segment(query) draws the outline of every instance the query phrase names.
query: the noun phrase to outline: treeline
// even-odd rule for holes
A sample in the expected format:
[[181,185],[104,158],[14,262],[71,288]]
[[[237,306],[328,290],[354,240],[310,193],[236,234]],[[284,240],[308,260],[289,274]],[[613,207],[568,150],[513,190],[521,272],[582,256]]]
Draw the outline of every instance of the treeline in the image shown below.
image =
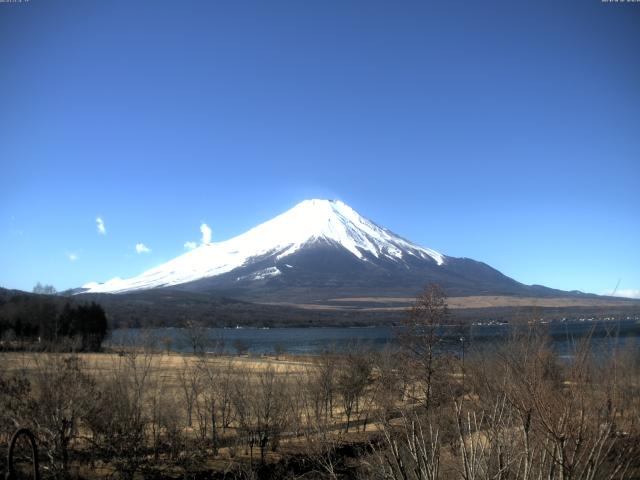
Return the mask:
[[117,294],[83,294],[80,298],[98,302],[108,311],[112,328],[134,328],[185,327],[189,321],[212,327],[234,327],[238,325],[254,327],[306,327],[329,326],[367,326],[377,324],[390,324],[401,320],[402,316],[394,312],[317,310],[304,309],[289,306],[258,304],[213,295],[166,289]]
[[[360,309],[305,309],[292,306],[257,304],[219,296],[163,288],[115,295],[109,294],[84,294],[80,298],[99,303],[108,311],[111,328],[185,327],[189,321],[210,327],[234,327],[238,325],[249,327],[304,327],[394,325],[402,323],[406,313],[401,309],[390,310]],[[450,314],[455,319],[469,324],[476,321],[526,321],[535,315],[539,318],[552,319],[600,318],[614,316],[618,318],[640,315],[640,302],[631,302],[614,307],[554,307],[534,308],[508,307],[457,309]],[[368,307],[379,307],[379,304],[372,304]]]
[[69,300],[47,294],[35,294],[17,293],[0,300],[0,348],[8,350],[31,348],[41,350],[48,349],[59,350],[98,351],[108,331],[106,314],[102,307],[94,302],[88,303],[72,304]]

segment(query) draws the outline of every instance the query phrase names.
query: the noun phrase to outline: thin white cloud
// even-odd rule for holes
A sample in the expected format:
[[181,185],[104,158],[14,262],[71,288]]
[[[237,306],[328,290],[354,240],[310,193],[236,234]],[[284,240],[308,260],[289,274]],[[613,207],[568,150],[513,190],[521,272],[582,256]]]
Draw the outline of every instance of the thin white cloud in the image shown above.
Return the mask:
[[[212,231],[210,227],[206,223],[202,223],[200,227],[201,235],[201,244],[210,244],[212,239]],[[193,241],[186,241],[184,244],[184,248],[188,250],[192,250],[197,247],[197,243]]]
[[201,241],[203,244],[207,244],[211,243],[212,233],[212,231],[210,227],[204,223],[202,223],[200,227],[200,230],[202,234],[202,238]]
[[614,296],[618,297],[633,298],[640,298],[640,289],[622,289],[616,291]]
[[78,255],[74,253],[66,253],[67,258],[72,262],[74,262],[78,259]]
[[98,216],[96,219],[97,229],[99,234],[104,235],[106,234],[106,230],[104,222],[102,218]]
[[138,254],[145,253],[150,253],[151,251],[152,250],[142,243],[137,243],[135,247],[136,251]]

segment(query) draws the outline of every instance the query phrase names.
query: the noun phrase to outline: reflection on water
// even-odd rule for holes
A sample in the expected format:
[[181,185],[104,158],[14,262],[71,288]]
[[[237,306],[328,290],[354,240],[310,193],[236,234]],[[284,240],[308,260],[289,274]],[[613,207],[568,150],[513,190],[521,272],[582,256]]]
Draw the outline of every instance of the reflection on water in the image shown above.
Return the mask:
[[[244,343],[253,354],[272,353],[279,350],[295,354],[315,354],[331,348],[341,352],[356,345],[366,348],[381,349],[387,346],[394,346],[398,328],[387,326],[361,328],[328,327],[324,328],[274,328],[270,329],[248,328],[229,329],[215,328],[206,329],[207,349],[212,350],[221,345],[225,352],[235,353],[234,344]],[[577,342],[591,334],[591,348],[609,350],[615,346],[640,349],[640,320],[621,320],[616,321],[570,322],[553,322],[540,327],[547,329],[557,353],[562,356],[571,355]],[[508,337],[516,327],[504,325],[475,325],[464,327],[441,327],[439,348],[444,351],[460,352],[464,341],[465,349],[469,347],[490,348],[492,343],[499,342]],[[188,337],[188,331],[178,328],[157,328],[148,330],[132,329],[119,329],[112,332],[109,343],[114,346],[123,344],[130,345],[150,344],[160,349],[168,348],[174,351],[188,352],[192,350]]]

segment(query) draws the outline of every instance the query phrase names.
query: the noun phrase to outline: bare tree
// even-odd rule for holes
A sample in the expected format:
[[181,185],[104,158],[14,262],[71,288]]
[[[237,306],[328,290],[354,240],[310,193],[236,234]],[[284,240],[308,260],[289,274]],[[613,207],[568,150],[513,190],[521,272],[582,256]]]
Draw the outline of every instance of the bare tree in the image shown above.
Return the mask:
[[439,380],[437,366],[436,347],[440,340],[438,331],[448,318],[448,311],[445,294],[437,284],[429,284],[416,299],[403,322],[399,335],[402,345],[408,354],[408,361],[415,366],[414,372],[422,390],[421,401],[428,411],[434,400],[434,388]]
[[30,415],[31,409],[31,399],[32,387],[31,383],[23,371],[13,372],[0,371],[0,445],[7,445],[15,430],[26,423],[25,421]]
[[208,330],[203,323],[193,320],[187,320],[184,325],[183,331],[183,335],[187,343],[193,351],[193,354],[202,354],[205,352],[209,342],[209,334]]
[[378,465],[377,469],[381,478],[396,480],[436,480],[441,478],[441,465],[440,461],[442,445],[439,430],[429,420],[425,421],[425,416],[421,417],[410,409],[401,408],[399,421],[393,426],[388,419],[382,418],[378,426],[381,434],[381,440],[380,444],[372,443],[372,448]]
[[189,358],[183,358],[183,363],[178,372],[178,381],[186,409],[187,421],[187,426],[192,428],[193,420],[193,412],[194,404],[202,388],[201,369],[196,367]]
[[361,403],[368,387],[372,380],[372,366],[369,357],[361,352],[347,354],[344,362],[340,367],[337,374],[337,390],[342,401],[343,411],[346,417],[345,433],[349,431],[350,425],[354,415],[358,418],[361,412]]
[[[518,332],[509,342],[502,346],[490,357],[474,358],[471,380],[477,400],[464,408],[462,399],[454,400],[459,436],[459,456],[463,478],[505,478],[530,479],[534,478],[567,479],[625,478],[629,470],[636,442],[625,442],[626,435],[636,436],[632,426],[622,436],[617,425],[627,417],[619,412],[623,404],[615,393],[615,380],[610,383],[603,377],[598,378],[595,366],[603,364],[601,359],[595,361],[588,338],[578,343],[571,359],[563,363],[558,362],[557,354],[549,347],[547,336],[536,325],[529,325]],[[612,368],[609,364],[606,377],[612,378]]]
[[278,360],[286,353],[286,349],[284,345],[281,343],[276,343],[274,347],[274,352]]
[[325,423],[329,418],[333,418],[334,403],[334,399],[336,388],[337,359],[334,351],[325,351],[317,361],[317,370],[316,385],[318,398],[317,400],[322,403],[325,417]]
[[386,348],[375,355],[372,359],[375,373],[374,377],[375,387],[373,398],[380,413],[381,418],[387,419],[395,412],[398,405],[404,400],[406,391],[409,381],[409,377],[403,357],[398,351],[392,349]]
[[69,454],[72,441],[79,435],[81,418],[89,413],[98,398],[94,380],[85,373],[84,363],[76,356],[48,355],[44,357],[37,357],[33,375],[33,393],[32,400],[29,404],[31,412],[26,421],[34,426],[37,435],[48,457],[51,471],[58,476],[68,477],[70,459]]
[[167,394],[168,383],[165,376],[152,375],[146,388],[147,392],[146,408],[148,412],[148,423],[146,429],[147,436],[150,436],[151,445],[153,450],[153,457],[156,465],[160,463],[160,455],[167,442],[171,453],[170,457],[174,456],[175,451],[179,446],[180,435],[176,431],[178,427],[178,423],[177,418],[179,414],[178,406],[174,395]]
[[255,383],[246,375],[241,382],[237,382],[234,397],[234,403],[239,425],[249,448],[252,459],[254,446],[259,446],[261,463],[264,463],[267,448],[270,443],[276,448],[280,436],[287,424],[287,410],[288,398],[287,385],[283,378],[274,371],[273,367],[269,366],[263,371],[256,374],[257,378]]
[[153,356],[148,352],[141,355],[134,351],[130,351],[115,358],[110,376],[104,379],[100,386],[100,398],[93,411],[85,417],[85,424],[92,433],[94,442],[103,458],[108,459],[115,469],[124,480],[131,480],[146,460],[146,432],[150,419],[146,406],[148,400]]
[[249,350],[249,344],[245,341],[241,339],[235,339],[232,344],[233,347],[236,351],[238,355],[245,355]]

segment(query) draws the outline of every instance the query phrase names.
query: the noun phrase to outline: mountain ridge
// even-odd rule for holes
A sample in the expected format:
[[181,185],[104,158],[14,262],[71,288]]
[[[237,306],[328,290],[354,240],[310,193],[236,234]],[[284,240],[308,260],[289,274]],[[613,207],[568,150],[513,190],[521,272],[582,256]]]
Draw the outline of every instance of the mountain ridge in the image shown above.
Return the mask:
[[101,284],[91,281],[75,293],[128,293],[158,288],[210,293],[256,302],[280,301],[293,302],[314,302],[342,296],[415,296],[426,283],[439,283],[450,296],[481,295],[509,295],[549,297],[587,295],[520,283],[486,264],[469,258],[449,257],[435,250],[418,245],[369,220],[341,201],[314,199],[301,202],[289,210],[239,235],[224,241],[204,244],[167,262],[128,279],[116,278]]
[[378,259],[382,257],[401,262],[406,255],[432,260],[440,266],[444,261],[444,256],[434,250],[418,246],[363,217],[341,201],[313,199],[303,201],[287,211],[233,238],[220,242],[202,244],[195,249],[130,279],[115,278],[101,284],[93,282],[83,285],[84,290],[93,293],[119,293],[144,289],[178,285],[205,278],[218,276],[253,263],[258,263],[264,258],[270,258],[274,264],[267,268],[276,269],[263,274],[267,276],[279,275],[281,271],[274,263],[318,242],[333,242],[346,250],[358,259],[366,262],[372,257]]

